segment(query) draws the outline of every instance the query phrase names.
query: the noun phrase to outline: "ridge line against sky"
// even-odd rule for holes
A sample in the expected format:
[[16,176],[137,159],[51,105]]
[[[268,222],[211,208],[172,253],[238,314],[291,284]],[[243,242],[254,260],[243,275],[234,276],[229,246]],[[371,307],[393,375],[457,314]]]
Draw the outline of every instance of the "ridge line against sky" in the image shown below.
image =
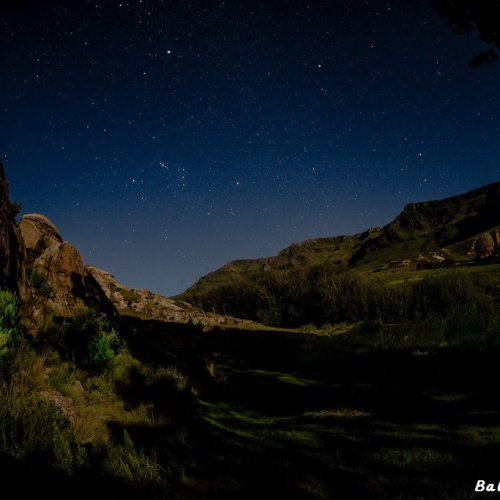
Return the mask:
[[23,201],[24,213],[39,212],[51,218],[63,236],[81,251],[84,261],[113,273],[121,283],[170,295],[181,292],[199,278],[230,260],[271,256],[293,242],[319,237],[352,234],[391,222],[407,203],[450,197],[499,180],[500,138],[498,92],[500,63],[471,70],[466,61],[485,48],[476,35],[454,36],[429,1],[217,1],[170,1],[82,2],[22,2],[0,8],[2,16],[0,153],[4,162],[13,197]]

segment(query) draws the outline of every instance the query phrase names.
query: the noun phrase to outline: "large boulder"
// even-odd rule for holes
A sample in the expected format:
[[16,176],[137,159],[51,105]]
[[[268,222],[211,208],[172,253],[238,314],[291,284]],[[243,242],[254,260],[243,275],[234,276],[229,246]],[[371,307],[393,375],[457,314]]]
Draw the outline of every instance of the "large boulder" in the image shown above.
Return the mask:
[[483,233],[475,242],[474,247],[476,254],[476,258],[480,260],[487,258],[491,256],[494,250],[495,246],[495,242],[492,236],[488,233]]
[[498,256],[500,244],[500,231],[494,229],[492,232],[486,233],[481,234],[478,238],[474,240],[473,245],[473,254],[477,260],[482,261],[486,259],[494,258]]
[[45,250],[53,245],[59,244],[63,242],[59,232],[55,225],[46,217],[40,214],[29,214],[22,217],[19,224],[19,229],[23,237],[31,265],[35,259],[41,255]]

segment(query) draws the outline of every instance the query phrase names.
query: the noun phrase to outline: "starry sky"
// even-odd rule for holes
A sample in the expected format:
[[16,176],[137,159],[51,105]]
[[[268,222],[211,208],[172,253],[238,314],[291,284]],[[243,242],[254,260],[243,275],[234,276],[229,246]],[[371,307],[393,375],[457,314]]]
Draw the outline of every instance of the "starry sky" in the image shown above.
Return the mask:
[[111,272],[122,284],[172,295],[183,291],[201,276],[234,259],[270,256],[293,242],[318,237],[351,234],[390,222],[407,203],[451,196],[500,179],[500,63],[472,70],[466,62],[485,48],[476,34],[454,35],[427,0],[198,0],[16,1],[0,6],[0,151],[11,187],[11,197],[23,202],[23,213],[43,213],[57,225],[64,239],[76,245],[86,262]]

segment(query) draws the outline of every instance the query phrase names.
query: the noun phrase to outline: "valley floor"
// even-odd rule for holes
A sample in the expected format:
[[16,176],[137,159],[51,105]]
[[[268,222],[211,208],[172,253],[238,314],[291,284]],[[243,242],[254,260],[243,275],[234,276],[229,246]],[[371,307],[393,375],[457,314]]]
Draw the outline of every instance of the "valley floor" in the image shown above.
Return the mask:
[[199,396],[190,426],[190,456],[181,474],[179,495],[183,498],[255,498],[271,493],[277,498],[447,498],[473,498],[477,480],[497,483],[500,452],[500,402],[497,383],[500,368],[497,348],[456,349],[432,346],[427,351],[409,347],[393,348],[343,344],[333,337],[286,332],[224,330],[203,334],[199,345],[208,364],[212,382]]

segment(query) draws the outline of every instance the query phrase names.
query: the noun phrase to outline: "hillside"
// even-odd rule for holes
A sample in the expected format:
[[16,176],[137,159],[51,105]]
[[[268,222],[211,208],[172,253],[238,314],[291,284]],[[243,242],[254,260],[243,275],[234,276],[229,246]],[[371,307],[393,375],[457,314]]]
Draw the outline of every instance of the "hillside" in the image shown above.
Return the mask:
[[358,234],[314,239],[292,244],[273,257],[232,261],[203,277],[178,297],[188,300],[197,294],[243,277],[258,279],[273,271],[281,271],[326,263],[342,265],[366,273],[403,268],[410,270],[450,261],[466,264],[497,262],[500,251],[500,181],[447,199],[408,204],[398,216],[386,226],[373,228]]

